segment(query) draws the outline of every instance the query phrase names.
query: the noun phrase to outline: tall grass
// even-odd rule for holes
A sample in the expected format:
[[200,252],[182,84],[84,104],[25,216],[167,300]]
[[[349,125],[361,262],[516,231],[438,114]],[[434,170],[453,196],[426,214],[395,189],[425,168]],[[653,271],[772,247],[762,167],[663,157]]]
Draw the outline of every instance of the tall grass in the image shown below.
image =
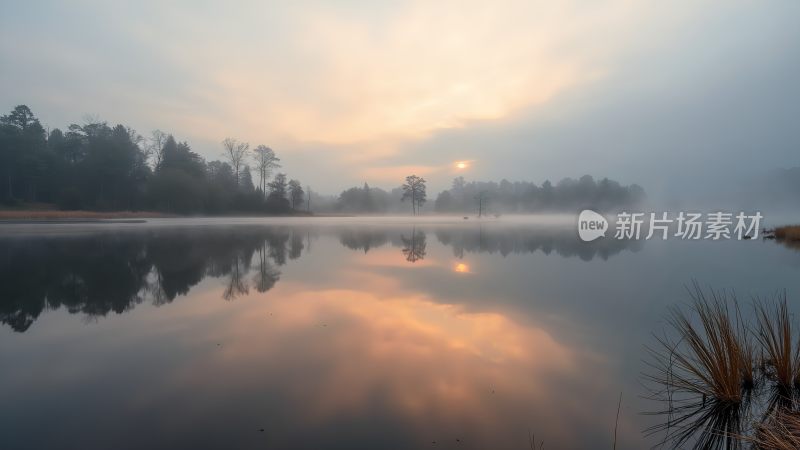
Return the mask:
[[688,308],[672,308],[667,320],[668,328],[663,337],[655,336],[657,346],[648,349],[650,373],[643,374],[651,393],[650,397],[667,403],[665,410],[649,413],[666,415],[666,421],[645,430],[651,434],[665,432],[664,442],[671,441],[674,446],[682,448],[692,441],[695,448],[740,448],[746,441],[758,448],[800,448],[800,338],[788,308],[786,291],[770,299],[753,299],[753,320],[748,322],[743,319],[736,297],[732,293],[710,290],[704,292],[695,281],[688,289],[692,301]]
[[758,323],[755,334],[763,354],[761,358],[763,372],[778,388],[790,394],[794,386],[798,385],[800,372],[800,346],[795,345],[791,319],[788,311],[785,291],[782,296],[770,301],[756,301],[754,305]]
[[648,414],[666,416],[665,421],[645,430],[646,434],[664,433],[664,445],[670,440],[673,447],[683,448],[693,439],[695,448],[737,448],[741,441],[736,437],[746,424],[746,416],[756,384],[756,360],[753,341],[734,295],[721,291],[704,292],[695,281],[687,290],[692,301],[687,308],[672,308],[667,319],[669,331],[663,336],[655,336],[658,345],[648,348],[650,372],[644,374],[652,399],[666,403],[665,409]]
[[754,448],[761,449],[784,450],[795,450],[800,448],[800,413],[793,411],[780,411],[770,416],[771,417],[756,426],[756,430],[753,437],[744,439],[753,443]]
[[725,292],[709,291],[708,296],[695,282],[689,292],[692,299],[691,307],[692,315],[679,308],[673,308],[667,322],[679,338],[673,338],[656,336],[659,346],[647,349],[654,361],[650,366],[656,370],[645,377],[651,381],[670,388],[673,392],[699,395],[725,403],[740,403],[749,390],[755,385],[753,344],[743,320],[735,297],[731,296],[732,308],[728,304],[728,296]]

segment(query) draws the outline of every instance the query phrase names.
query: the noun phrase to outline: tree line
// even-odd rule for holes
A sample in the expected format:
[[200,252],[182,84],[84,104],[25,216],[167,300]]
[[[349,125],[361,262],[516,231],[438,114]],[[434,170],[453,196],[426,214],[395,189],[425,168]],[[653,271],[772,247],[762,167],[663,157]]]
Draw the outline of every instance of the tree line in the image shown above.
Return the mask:
[[[222,160],[207,161],[193,151],[188,143],[156,129],[147,139],[125,125],[110,126],[107,122],[91,119],[82,125],[72,124],[64,131],[56,128],[48,132],[27,106],[21,105],[0,118],[0,158],[2,203],[12,206],[27,203],[52,203],[65,210],[154,210],[179,213],[225,213],[229,212],[288,213],[306,209],[306,191],[298,180],[289,178],[285,173],[272,174],[281,167],[280,160],[271,148],[261,144],[251,150],[248,143],[229,138],[222,141]],[[253,170],[258,178],[258,186],[254,183]]]
[[[461,176],[453,180],[452,187],[439,193],[434,202],[433,211],[439,213],[466,213],[480,215],[491,213],[525,213],[571,211],[581,208],[590,207],[600,211],[613,211],[633,207],[645,199],[645,191],[638,185],[623,186],[619,182],[605,178],[597,181],[589,174],[577,179],[565,178],[554,185],[548,179],[540,185],[530,182],[512,182],[505,180],[498,182],[467,181]],[[402,186],[388,191],[365,184],[361,187],[353,187],[345,190],[335,199],[319,199],[320,208],[347,213],[386,213],[409,212],[416,215],[427,201],[426,179],[411,174]]]
[[[47,132],[27,106],[21,105],[0,118],[0,200],[7,205],[41,202],[55,204],[64,210],[153,210],[186,214],[260,213],[283,214],[309,210],[313,198],[316,211],[351,213],[420,213],[427,202],[426,179],[415,175],[408,176],[402,185],[389,191],[367,185],[346,189],[335,197],[315,196],[297,180],[277,171],[281,168],[280,159],[271,148],[261,144],[251,149],[249,143],[226,137],[221,143],[221,160],[207,161],[192,150],[189,144],[157,129],[146,139],[131,128],[121,125],[111,126],[99,120],[87,120],[84,125],[72,124],[64,131],[57,128]],[[571,211],[588,206],[601,211],[612,211],[631,207],[645,199],[644,190],[636,184],[625,186],[607,178],[597,181],[588,174],[578,179],[565,178],[554,185],[549,180],[539,185],[529,182],[496,182],[466,181],[462,176],[453,180],[452,187],[439,193],[433,203],[433,211],[440,213],[529,213],[555,211]]]
[[389,191],[379,188],[371,187],[366,183],[361,187],[354,187],[343,190],[337,198],[319,198],[316,202],[319,210],[331,211],[347,213],[406,213],[410,212],[416,216],[427,201],[426,182],[424,178],[414,175],[406,176],[404,184]]
[[499,182],[466,181],[462,176],[454,179],[451,188],[440,193],[436,198],[434,208],[438,212],[486,212],[486,208],[493,212],[527,213],[542,212],[573,211],[580,208],[590,207],[599,211],[613,211],[632,207],[643,201],[646,196],[643,188],[636,184],[625,186],[616,181],[606,178],[596,181],[591,175],[584,175],[578,179],[564,178],[554,185],[548,179],[540,185],[523,181],[511,182],[505,179]]

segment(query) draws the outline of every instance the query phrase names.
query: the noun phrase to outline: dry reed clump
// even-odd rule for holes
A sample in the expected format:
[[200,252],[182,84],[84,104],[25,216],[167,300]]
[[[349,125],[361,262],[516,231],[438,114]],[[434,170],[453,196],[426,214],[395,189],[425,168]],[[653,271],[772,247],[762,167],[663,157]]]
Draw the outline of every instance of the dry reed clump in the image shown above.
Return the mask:
[[654,349],[647,349],[653,358],[651,367],[656,370],[645,376],[648,380],[667,387],[674,393],[699,395],[726,403],[740,403],[749,390],[755,386],[754,364],[755,360],[752,341],[742,319],[736,299],[731,297],[732,309],[728,304],[728,294],[712,291],[707,296],[695,282],[689,293],[692,298],[691,310],[698,316],[696,321],[682,309],[674,307],[667,322],[678,336],[677,340],[656,336],[659,345]]
[[800,448],[800,413],[796,411],[778,411],[756,426],[754,436],[745,440],[751,442],[754,448],[759,449],[784,450],[795,450]]
[[670,441],[672,447],[683,448],[691,443],[697,448],[736,448],[739,442],[736,436],[744,427],[756,384],[756,362],[753,341],[741,314],[735,297],[725,292],[711,291],[706,294],[695,281],[688,291],[692,300],[689,309],[673,308],[667,320],[672,333],[656,336],[657,346],[646,349],[651,356],[647,362],[651,370],[643,375],[650,390],[650,398],[666,404],[665,409],[647,414],[664,416],[667,420],[645,430],[648,435],[664,433],[663,445]]
[[786,226],[777,228],[772,231],[774,239],[787,247],[800,250],[800,226],[796,225],[792,226]]
[[782,296],[777,298],[770,302],[764,301],[757,301],[754,306],[757,318],[757,326],[754,331],[762,353],[761,360],[761,368],[767,378],[774,383],[775,387],[791,396],[791,391],[800,381],[800,345],[796,345],[795,339],[793,335],[792,324],[787,306],[785,291]]
[[790,226],[786,226],[780,227],[775,228],[774,233],[775,238],[779,240],[790,241],[800,241],[800,225],[794,225]]
[[[800,448],[800,348],[800,342],[789,311],[785,292],[770,299],[753,299],[753,321],[744,321],[735,295],[710,289],[706,294],[695,281],[689,291],[692,301],[688,309],[673,308],[667,321],[672,333],[655,337],[658,344],[655,348],[648,348],[650,373],[643,374],[651,391],[651,398],[666,402],[666,409],[651,414],[666,415],[666,421],[648,429],[650,433],[665,432],[665,443],[669,440],[679,448],[693,442],[695,448],[738,448],[747,441],[759,448]],[[785,446],[771,445],[781,439]]]

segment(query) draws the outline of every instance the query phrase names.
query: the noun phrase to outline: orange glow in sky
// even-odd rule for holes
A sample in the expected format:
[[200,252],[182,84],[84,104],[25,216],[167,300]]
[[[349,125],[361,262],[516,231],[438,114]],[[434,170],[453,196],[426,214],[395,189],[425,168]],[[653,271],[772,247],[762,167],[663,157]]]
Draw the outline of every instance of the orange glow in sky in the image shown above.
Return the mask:
[[457,263],[454,268],[454,271],[460,273],[470,273],[470,268],[467,264],[463,263]]

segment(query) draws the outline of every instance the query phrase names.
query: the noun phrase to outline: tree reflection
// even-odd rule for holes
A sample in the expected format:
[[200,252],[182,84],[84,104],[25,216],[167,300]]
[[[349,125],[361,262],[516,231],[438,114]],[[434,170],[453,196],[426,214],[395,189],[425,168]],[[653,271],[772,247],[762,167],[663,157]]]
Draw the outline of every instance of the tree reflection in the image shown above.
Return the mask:
[[[19,333],[27,330],[45,309],[65,308],[69,313],[80,313],[92,317],[104,316],[112,312],[122,313],[147,300],[158,306],[169,303],[178,296],[186,294],[205,277],[227,278],[223,298],[230,300],[249,292],[248,276],[255,253],[259,252],[258,273],[254,280],[257,292],[266,292],[274,286],[280,277],[280,272],[273,268],[273,264],[282,265],[286,260],[286,243],[289,237],[288,231],[280,228],[239,229],[202,229],[107,234],[73,237],[55,236],[5,239],[0,246],[0,321]],[[292,255],[300,256],[302,245],[293,244]]]
[[366,228],[368,229],[350,229],[342,230],[339,234],[339,240],[342,245],[352,250],[363,250],[364,253],[368,253],[370,249],[381,247],[389,242],[389,234],[386,230]]
[[280,271],[273,267],[270,262],[268,256],[268,250],[266,242],[258,248],[258,265],[254,281],[257,291],[262,293],[271,289],[276,283],[281,275]]
[[[565,257],[578,257],[587,262],[597,257],[604,260],[624,250],[638,251],[644,243],[640,241],[609,239],[601,239],[591,242],[580,241],[573,229],[560,227],[503,226],[488,227],[432,227],[437,239],[443,245],[450,247],[457,258],[462,258],[465,252],[478,253],[498,253],[503,256],[511,254],[522,254],[540,251],[548,255],[552,253]],[[404,256],[414,261],[425,258],[426,234],[415,227],[409,238],[402,231],[378,228],[351,228],[338,230],[339,242],[345,247],[354,250],[361,250],[365,253],[389,243],[402,247]],[[413,244],[422,249],[422,253],[409,251],[415,249]]]
[[641,241],[603,238],[592,242],[584,242],[578,239],[573,229],[560,227],[539,227],[541,228],[502,226],[504,227],[490,227],[438,228],[435,233],[439,242],[450,247],[457,258],[462,258],[465,252],[478,253],[498,253],[502,255],[532,253],[538,251],[548,254],[555,253],[563,257],[578,257],[586,262],[595,258],[606,259],[624,250],[638,251],[642,245]]
[[403,244],[402,252],[408,262],[413,263],[419,260],[423,260],[426,254],[426,236],[424,232],[416,230],[416,228],[413,228],[409,239],[404,236],[406,235],[401,235],[401,240]]
[[[267,227],[238,226],[234,227],[149,228],[133,231],[104,232],[74,236],[56,235],[0,238],[0,322],[19,332],[27,330],[45,309],[65,308],[69,312],[95,317],[127,311],[146,300],[156,305],[165,305],[186,294],[207,276],[222,279],[224,299],[231,300],[249,293],[251,287],[261,294],[273,288],[281,277],[280,267],[310,251],[312,227],[271,226]],[[588,243],[580,242],[571,230],[547,230],[521,227],[453,228],[433,228],[440,243],[451,248],[456,255],[471,252],[510,254],[540,251],[589,260],[596,257],[604,259],[627,248],[636,250],[641,243],[608,239]],[[344,247],[365,252],[388,244],[401,248],[404,259],[413,263],[425,258],[428,250],[425,231],[416,227],[410,231],[379,227],[347,227],[328,229]]]
[[232,300],[241,295],[245,295],[249,293],[249,285],[246,280],[245,277],[249,269],[243,260],[237,256],[232,262],[231,269],[228,276],[228,281],[222,297],[226,300]]

